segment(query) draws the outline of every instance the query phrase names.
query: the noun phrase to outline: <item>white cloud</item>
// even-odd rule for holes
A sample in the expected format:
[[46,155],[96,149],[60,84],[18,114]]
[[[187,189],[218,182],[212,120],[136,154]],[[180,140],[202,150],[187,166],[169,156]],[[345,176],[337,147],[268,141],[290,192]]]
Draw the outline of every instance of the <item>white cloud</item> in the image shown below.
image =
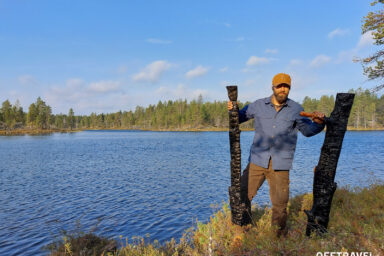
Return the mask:
[[167,61],[159,60],[160,61],[155,61],[145,67],[142,71],[138,73],[133,76],[133,80],[138,82],[142,81],[157,82],[160,78],[163,73],[171,67],[171,65]]
[[352,61],[361,59],[361,55],[366,56],[367,56],[366,50],[371,46],[372,48],[374,45],[374,40],[373,36],[372,31],[369,31],[361,35],[355,47],[351,49],[347,50],[340,51],[335,61],[335,63],[339,64],[345,62],[352,62]]
[[374,42],[372,31],[369,31],[365,33],[361,36],[357,46],[358,49],[362,48],[366,46],[372,45]]
[[[62,85],[56,85],[51,87],[49,91],[45,94],[45,98],[46,97],[48,102],[54,103],[55,105],[59,105],[65,102],[75,103],[76,101],[80,100],[87,95],[84,94],[84,90],[86,85],[84,81],[80,79],[76,78],[72,78],[67,80],[64,86]],[[89,98],[86,99],[89,100]]]
[[278,49],[267,49],[266,48],[265,53],[273,54],[277,54],[278,53]]
[[103,93],[115,91],[119,88],[120,84],[120,82],[118,81],[101,81],[97,82],[94,82],[89,85],[88,90],[92,92],[101,93]]
[[339,52],[336,61],[335,59],[335,63],[339,64],[345,62],[351,62],[355,59],[359,59],[361,57],[357,57],[365,50],[364,48],[368,46],[373,46],[374,41],[373,36],[371,31],[369,31],[360,36],[359,40],[355,47],[351,49],[347,50],[344,50]]
[[228,67],[224,67],[219,70],[221,73],[224,73],[228,71],[230,69]]
[[[69,79],[63,84],[59,85],[54,85],[44,94],[44,98],[51,107],[54,113],[66,113],[71,106],[77,113],[104,112],[116,111],[122,107],[120,106],[127,106],[130,102],[126,101],[125,104],[121,99],[122,95],[126,95],[122,91],[118,90],[121,83],[120,81],[97,81],[89,83],[77,78]],[[134,97],[128,96],[132,98]]]
[[337,36],[343,36],[348,34],[349,32],[349,30],[348,29],[344,29],[336,28],[336,29],[332,31],[328,34],[328,38],[332,39],[333,38]]
[[319,55],[317,56],[311,61],[310,66],[313,67],[320,67],[327,63],[331,61],[331,57],[324,55]]
[[206,74],[208,72],[209,68],[201,66],[202,65],[200,65],[195,68],[189,71],[185,74],[186,78],[190,79],[202,76]]
[[248,60],[246,64],[248,66],[252,66],[256,65],[269,63],[272,59],[263,57],[251,56]]
[[23,76],[19,76],[18,79],[19,83],[24,85],[35,84],[36,82],[35,78],[33,76],[29,75],[21,75]]
[[169,40],[165,40],[156,38],[150,38],[146,40],[146,42],[154,44],[170,44],[173,42]]
[[228,28],[231,27],[231,24],[227,22],[226,22],[222,24]]

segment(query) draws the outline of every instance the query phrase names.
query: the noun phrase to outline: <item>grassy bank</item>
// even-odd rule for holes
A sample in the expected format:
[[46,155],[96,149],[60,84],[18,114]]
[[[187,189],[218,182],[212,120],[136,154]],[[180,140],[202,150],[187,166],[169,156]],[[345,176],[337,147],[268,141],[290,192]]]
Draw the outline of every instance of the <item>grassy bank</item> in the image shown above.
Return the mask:
[[[171,131],[192,132],[196,132],[217,131],[223,131],[228,132],[228,127],[208,127],[200,126],[198,127],[181,127],[159,128],[146,128],[124,129],[107,128],[103,129],[85,129],[88,130],[133,130],[152,131],[162,131],[167,132]],[[384,130],[384,127],[369,128],[365,128],[361,127],[360,128],[352,127],[347,127],[348,132],[349,131],[380,131]],[[254,128],[244,127],[240,127],[241,131],[254,131]]]
[[14,129],[12,130],[0,130],[0,136],[4,136],[21,135],[40,135],[56,133],[59,133],[76,132],[81,130],[77,130],[59,129]]
[[[228,128],[210,127],[203,127],[199,128],[166,128],[160,129],[162,128],[156,129],[138,129],[136,130],[153,131],[178,131],[189,132],[193,132],[218,131],[223,131],[228,132]],[[347,127],[348,132],[349,131],[383,131],[384,129],[383,127],[377,128],[363,128]],[[254,128],[241,128],[241,131],[254,131]],[[111,130],[117,130],[115,129],[108,129]],[[119,129],[122,130],[126,130],[124,129]]]
[[[384,185],[373,185],[369,188],[349,190],[344,188],[336,190],[333,200],[328,229],[329,233],[322,237],[313,236],[309,238],[305,236],[305,231],[307,219],[303,209],[310,209],[312,202],[312,194],[299,195],[289,200],[288,233],[287,238],[276,238],[274,227],[270,225],[271,209],[253,208],[253,219],[254,225],[245,227],[232,225],[228,205],[225,205],[213,215],[208,223],[198,223],[196,227],[187,230],[178,243],[174,240],[161,245],[157,241],[150,243],[144,238],[122,239],[118,242],[97,237],[89,238],[92,234],[83,234],[66,236],[65,240],[54,243],[51,247],[51,255],[122,255],[126,256],[159,255],[314,255],[318,252],[372,252],[372,255],[384,255]],[[83,254],[87,251],[91,254]],[[118,246],[118,250],[113,248]]]
[[[228,131],[228,128],[222,127],[206,127],[200,126],[202,127],[196,127],[190,128],[192,127],[172,128],[137,128],[133,129],[115,128],[103,128],[91,129],[93,128],[85,129],[78,129],[74,130],[64,129],[22,129],[4,130],[0,130],[0,135],[6,136],[19,135],[32,135],[49,134],[57,132],[65,133],[68,132],[76,132],[86,130],[135,130],[150,131],[179,132],[196,132],[219,131]],[[384,130],[382,127],[378,128],[362,128],[348,127],[347,130],[350,131],[377,131]],[[253,128],[241,128],[242,131],[253,131]]]

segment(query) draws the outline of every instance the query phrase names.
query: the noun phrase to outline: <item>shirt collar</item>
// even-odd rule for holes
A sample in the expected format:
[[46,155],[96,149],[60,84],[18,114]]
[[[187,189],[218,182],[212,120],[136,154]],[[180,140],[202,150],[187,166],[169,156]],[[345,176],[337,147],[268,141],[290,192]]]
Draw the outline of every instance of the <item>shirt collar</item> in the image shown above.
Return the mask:
[[[269,97],[264,98],[264,103],[267,104],[271,104],[272,106],[271,101],[271,99],[272,95]],[[292,103],[290,102],[292,102],[288,97],[287,100],[283,106],[287,106],[290,107]]]

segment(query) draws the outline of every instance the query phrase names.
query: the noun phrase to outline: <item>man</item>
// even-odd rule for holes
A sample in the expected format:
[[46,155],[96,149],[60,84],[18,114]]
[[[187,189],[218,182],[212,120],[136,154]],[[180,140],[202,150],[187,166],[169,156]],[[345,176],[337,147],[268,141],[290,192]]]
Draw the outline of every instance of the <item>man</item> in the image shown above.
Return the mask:
[[[324,114],[319,112],[314,112],[313,123],[310,119],[300,116],[300,112],[304,110],[301,105],[288,98],[291,87],[291,79],[289,75],[283,73],[279,73],[273,77],[272,84],[272,89],[273,93],[270,97],[259,99],[239,110],[239,121],[241,123],[253,118],[254,122],[255,133],[249,156],[249,164],[243,172],[241,179],[242,198],[250,206],[252,200],[263,183],[266,178],[269,184],[270,196],[272,203],[272,224],[278,226],[278,236],[286,234],[287,205],[289,197],[289,170],[292,164],[297,140],[297,132],[300,131],[304,136],[309,137],[317,134],[324,129]],[[228,101],[228,110],[232,109],[232,102]]]

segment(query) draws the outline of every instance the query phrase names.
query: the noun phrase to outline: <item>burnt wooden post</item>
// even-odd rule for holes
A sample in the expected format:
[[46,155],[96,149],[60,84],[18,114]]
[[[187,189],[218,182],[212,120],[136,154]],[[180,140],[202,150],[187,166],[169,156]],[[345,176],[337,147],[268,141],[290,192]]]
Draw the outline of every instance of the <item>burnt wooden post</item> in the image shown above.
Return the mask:
[[306,233],[308,237],[314,230],[319,234],[326,233],[329,220],[329,215],[333,196],[336,189],[337,185],[334,181],[336,172],[337,165],[341,150],[343,140],[346,130],[350,113],[354,98],[354,94],[348,93],[337,93],[334,109],[329,118],[325,118],[325,121],[327,129],[318,164],[315,169],[313,188],[313,205],[311,210],[304,210],[308,218]]
[[241,155],[240,140],[239,117],[237,99],[238,95],[237,86],[227,86],[228,96],[230,100],[233,104],[233,108],[229,112],[229,137],[230,143],[231,165],[231,185],[229,188],[229,194],[231,211],[232,219],[232,223],[237,225],[241,225],[245,224],[243,220],[243,214],[246,208],[244,203],[241,199],[241,185],[240,181],[241,177]]

